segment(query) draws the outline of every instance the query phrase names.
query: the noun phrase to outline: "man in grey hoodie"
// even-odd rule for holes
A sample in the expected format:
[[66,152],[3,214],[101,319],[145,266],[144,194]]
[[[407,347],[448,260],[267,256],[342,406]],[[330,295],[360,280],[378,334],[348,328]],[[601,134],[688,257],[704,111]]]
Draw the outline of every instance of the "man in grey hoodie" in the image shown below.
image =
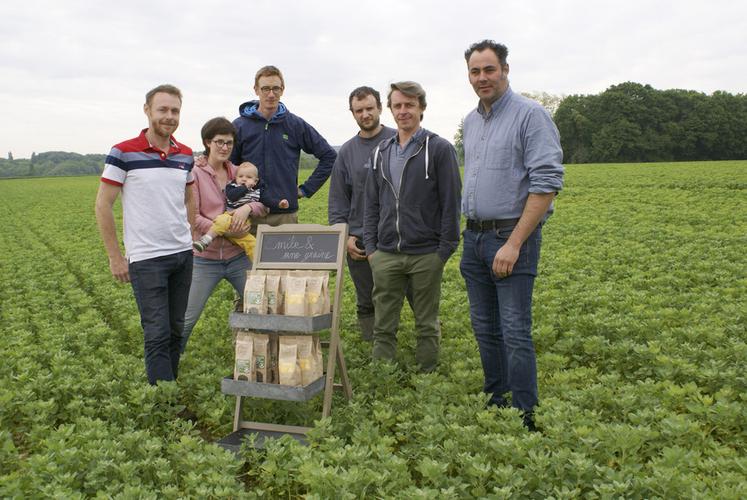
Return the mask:
[[374,313],[374,305],[372,300],[373,278],[363,245],[364,188],[367,175],[371,168],[371,156],[374,149],[381,141],[396,135],[396,130],[379,123],[382,106],[379,92],[369,86],[362,86],[353,90],[349,97],[349,108],[360,130],[356,135],[342,145],[335,161],[331,175],[328,202],[328,224],[345,223],[349,225],[349,237],[347,243],[347,261],[350,274],[356,289],[357,313],[363,341],[373,341]]
[[425,91],[416,82],[406,81],[391,84],[388,105],[398,126],[397,134],[378,145],[372,157],[372,168],[367,178],[364,217],[364,240],[367,257],[372,269],[374,281],[373,298],[375,312],[373,358],[378,359],[394,359],[397,345],[396,333],[405,290],[409,286],[411,292],[417,340],[415,357],[421,372],[435,371],[438,361],[440,337],[438,314],[443,266],[456,249],[459,241],[460,194],[461,185],[455,149],[448,141],[420,126],[426,106]]

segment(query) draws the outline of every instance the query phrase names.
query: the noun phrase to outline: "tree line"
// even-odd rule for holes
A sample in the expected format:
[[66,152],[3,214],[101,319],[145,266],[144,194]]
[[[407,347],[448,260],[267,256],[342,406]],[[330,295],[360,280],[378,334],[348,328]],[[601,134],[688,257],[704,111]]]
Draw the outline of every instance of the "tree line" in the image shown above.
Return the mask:
[[32,154],[31,159],[14,159],[12,153],[8,153],[8,159],[0,159],[0,177],[24,177],[47,176],[96,175],[102,172],[106,155],[102,154],[88,154],[84,155],[76,153],[55,151]]
[[747,159],[747,95],[717,91],[710,95],[695,91],[678,89],[660,90],[634,82],[625,82],[611,87],[598,95],[571,95],[563,99],[553,117],[559,130],[566,163],[636,162]]
[[[747,159],[747,95],[717,91],[710,95],[695,91],[678,89],[660,90],[634,82],[627,82],[612,86],[600,94],[561,96],[544,93],[521,93],[527,97],[537,100],[551,113],[560,133],[565,163],[645,162]],[[456,149],[463,163],[462,119],[454,139]]]
[[[0,178],[17,177],[75,176],[80,175],[100,175],[103,170],[106,154],[81,154],[69,152],[51,151],[53,152],[33,153],[30,159],[13,159],[12,151],[8,153],[8,159],[0,158]],[[300,162],[300,169],[313,169],[318,161],[313,156],[302,152]]]

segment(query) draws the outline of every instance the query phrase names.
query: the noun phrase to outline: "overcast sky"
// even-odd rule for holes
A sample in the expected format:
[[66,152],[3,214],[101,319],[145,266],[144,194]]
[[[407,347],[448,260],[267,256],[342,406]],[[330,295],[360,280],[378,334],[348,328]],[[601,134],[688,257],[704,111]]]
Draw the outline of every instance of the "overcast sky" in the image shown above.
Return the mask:
[[[428,103],[423,126],[451,140],[462,117],[477,103],[467,80],[463,52],[471,42],[490,37],[509,46],[510,81],[514,91],[544,91],[556,94],[598,93],[624,80],[646,83],[658,89],[685,88],[709,93],[718,90],[744,94],[747,83],[747,2],[741,0],[689,1],[632,0],[627,2],[526,0],[380,1],[371,3],[339,0],[289,1],[165,1],[1,0],[0,17],[0,157],[11,151],[16,158],[27,158],[34,152],[57,150],[105,154],[113,144],[136,135],[147,123],[142,111],[145,92],[159,83],[174,83],[184,94],[181,123],[175,137],[196,149],[201,149],[199,131],[205,121],[216,116],[237,117],[239,104],[254,97],[252,76],[262,65],[273,64],[283,70],[287,89],[282,99],[290,111],[304,118],[334,145],[340,145],[357,131],[348,109],[347,96],[354,87],[366,84],[385,92],[392,81],[417,80],[426,90]],[[393,125],[391,115],[385,109],[382,122]]]

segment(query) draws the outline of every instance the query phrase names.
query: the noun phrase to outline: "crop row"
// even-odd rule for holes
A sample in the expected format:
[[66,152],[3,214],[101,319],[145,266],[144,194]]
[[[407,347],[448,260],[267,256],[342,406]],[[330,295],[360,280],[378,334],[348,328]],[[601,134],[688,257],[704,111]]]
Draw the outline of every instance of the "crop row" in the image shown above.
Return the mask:
[[[544,228],[541,268],[535,289],[534,339],[537,348],[541,405],[536,416],[543,433],[526,433],[515,410],[485,409],[479,356],[469,323],[464,286],[458,270],[459,253],[446,265],[440,311],[443,336],[441,362],[436,374],[414,373],[412,315],[406,306],[400,330],[400,362],[396,366],[370,362],[370,346],[357,338],[353,288],[346,282],[341,327],[354,396],[349,403],[336,395],[331,418],[317,421],[306,448],[285,437],[262,451],[245,448],[239,461],[210,442],[230,431],[233,401],[220,393],[219,379],[231,370],[231,334],[226,323],[233,291],[223,283],[210,300],[189,344],[178,382],[149,387],[144,377],[141,330],[131,290],[112,281],[91,211],[97,180],[88,178],[0,182],[0,215],[6,236],[0,239],[0,418],[0,496],[265,497],[357,498],[363,496],[417,498],[512,497],[747,497],[747,381],[743,367],[747,358],[747,256],[747,165],[744,161],[683,164],[573,166],[568,168],[567,187],[556,202],[557,211]],[[251,401],[245,418],[295,424],[313,424],[320,414],[320,400],[303,404]],[[303,222],[326,222],[326,194],[322,191],[301,207]],[[199,416],[196,426],[175,417],[185,405]]]

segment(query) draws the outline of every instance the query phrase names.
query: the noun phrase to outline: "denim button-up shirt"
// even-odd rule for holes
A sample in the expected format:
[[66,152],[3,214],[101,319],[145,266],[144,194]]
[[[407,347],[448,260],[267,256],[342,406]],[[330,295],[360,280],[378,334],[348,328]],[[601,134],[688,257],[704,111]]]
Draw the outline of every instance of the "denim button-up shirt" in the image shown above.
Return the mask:
[[[462,198],[462,211],[468,219],[485,220],[519,218],[522,214],[529,193],[543,193],[560,192],[563,184],[562,150],[558,131],[548,112],[538,103],[513,92],[509,87],[486,114],[481,104],[465,118],[463,132],[465,159],[464,188]],[[552,204],[545,218],[553,211]]]

